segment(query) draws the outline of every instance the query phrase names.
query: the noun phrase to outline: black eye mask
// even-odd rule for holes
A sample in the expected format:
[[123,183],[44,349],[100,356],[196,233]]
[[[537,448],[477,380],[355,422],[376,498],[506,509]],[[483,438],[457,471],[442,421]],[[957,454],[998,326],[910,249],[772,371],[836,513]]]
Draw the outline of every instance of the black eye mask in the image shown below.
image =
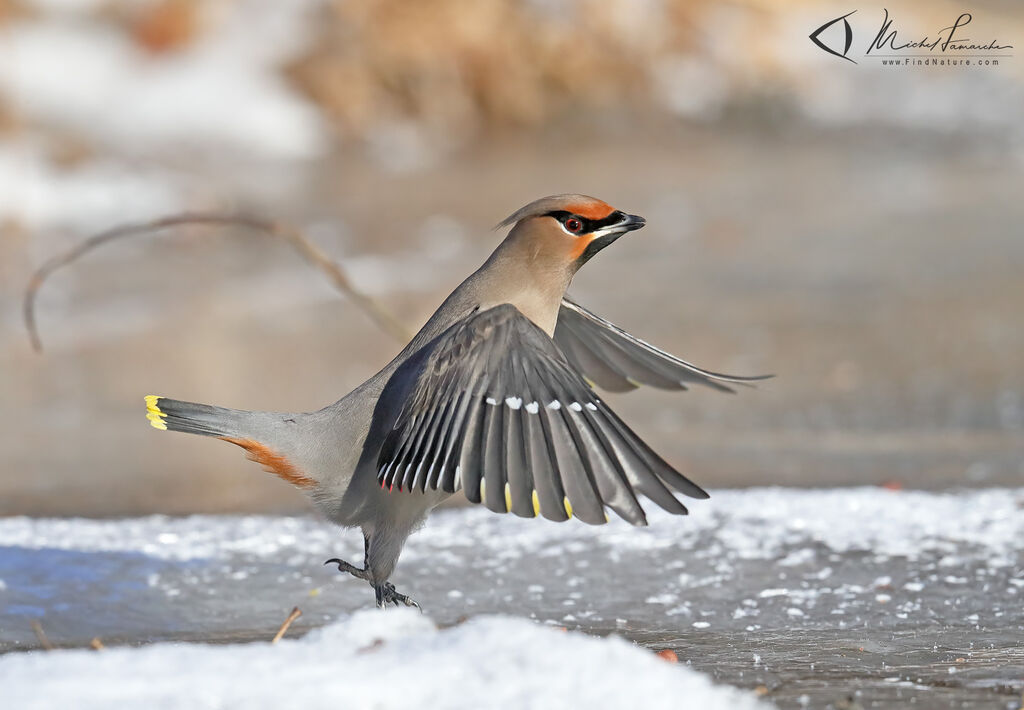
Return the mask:
[[589,234],[604,228],[621,222],[625,216],[623,212],[617,210],[612,212],[605,218],[598,220],[591,220],[569,212],[560,210],[547,213],[547,216],[551,216],[564,225],[567,219],[576,219],[583,225],[581,230],[572,233],[580,235]]

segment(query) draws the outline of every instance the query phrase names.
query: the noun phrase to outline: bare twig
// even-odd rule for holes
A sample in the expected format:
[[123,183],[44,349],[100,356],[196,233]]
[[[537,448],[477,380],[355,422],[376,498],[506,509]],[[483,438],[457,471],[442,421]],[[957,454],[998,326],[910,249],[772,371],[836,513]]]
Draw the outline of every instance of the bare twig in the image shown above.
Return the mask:
[[402,343],[407,342],[412,335],[396,316],[379,302],[355,288],[337,263],[306,237],[302,231],[290,224],[244,215],[231,215],[211,213],[184,213],[141,223],[117,226],[92,236],[77,244],[67,251],[51,258],[38,268],[31,278],[24,293],[23,308],[24,321],[33,347],[37,352],[43,350],[35,318],[36,295],[43,282],[56,270],[71,263],[96,247],[123,238],[142,235],[174,227],[190,225],[235,226],[265,233],[283,239],[293,246],[305,259],[325,273],[333,285],[369,316],[378,327]]
[[30,622],[31,627],[37,638],[40,644],[45,650],[50,651],[54,649],[54,647],[48,638],[39,621],[33,618]]
[[288,617],[285,620],[270,643],[275,644],[279,642],[293,622],[303,614],[297,605],[292,610]]

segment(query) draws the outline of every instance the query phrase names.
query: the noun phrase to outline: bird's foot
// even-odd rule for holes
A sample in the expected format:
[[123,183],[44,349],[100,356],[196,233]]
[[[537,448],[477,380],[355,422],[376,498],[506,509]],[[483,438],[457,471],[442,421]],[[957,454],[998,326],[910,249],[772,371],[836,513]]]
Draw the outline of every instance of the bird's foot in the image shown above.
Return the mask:
[[389,605],[403,605],[420,609],[420,605],[414,600],[408,596],[398,592],[392,583],[375,584],[370,577],[370,572],[364,568],[359,568],[339,558],[331,558],[323,564],[336,564],[340,572],[346,572],[357,578],[369,581],[375,589],[376,603],[379,608],[385,608]]
[[419,604],[408,596],[397,592],[395,586],[388,581],[383,584],[374,586],[376,597],[376,601],[378,608],[385,608],[390,604],[397,606],[400,604],[422,610]]
[[369,581],[369,573],[366,569],[356,567],[349,563],[338,558],[332,558],[324,562],[324,565],[333,564],[337,564],[339,571],[346,572],[359,579],[365,580]]

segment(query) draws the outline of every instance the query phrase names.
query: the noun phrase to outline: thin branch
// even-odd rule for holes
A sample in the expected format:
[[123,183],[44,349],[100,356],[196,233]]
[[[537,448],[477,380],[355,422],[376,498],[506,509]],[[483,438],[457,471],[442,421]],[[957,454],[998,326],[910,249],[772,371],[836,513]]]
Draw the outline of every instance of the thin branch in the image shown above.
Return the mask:
[[355,288],[337,263],[306,237],[302,231],[290,224],[244,215],[231,215],[211,213],[184,213],[141,223],[117,226],[94,235],[75,245],[70,249],[47,260],[32,276],[25,290],[23,304],[23,317],[33,349],[41,353],[42,347],[35,317],[35,307],[37,292],[47,278],[56,270],[71,263],[98,246],[123,238],[142,235],[174,227],[189,225],[236,226],[268,234],[283,239],[293,246],[302,257],[325,273],[334,286],[370,317],[377,326],[403,344],[411,338],[411,334],[401,321],[388,309],[371,297]]
[[270,643],[275,644],[279,642],[293,622],[303,614],[297,605],[292,610],[288,617],[285,620]]
[[45,650],[50,651],[54,649],[53,645],[49,640],[40,622],[35,619],[31,619],[30,625],[40,644]]

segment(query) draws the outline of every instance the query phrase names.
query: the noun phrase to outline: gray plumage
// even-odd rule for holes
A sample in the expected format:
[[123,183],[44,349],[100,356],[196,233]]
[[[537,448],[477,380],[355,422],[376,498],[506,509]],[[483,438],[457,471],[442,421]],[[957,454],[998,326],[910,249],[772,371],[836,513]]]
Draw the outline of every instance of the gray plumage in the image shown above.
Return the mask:
[[647,524],[640,498],[645,496],[673,514],[688,512],[674,493],[705,499],[708,494],[662,459],[616,416],[589,383],[614,392],[631,389],[640,383],[668,389],[686,389],[692,382],[731,392],[729,385],[759,380],[705,371],[647,344],[563,296],[575,272],[589,258],[623,234],[644,225],[642,219],[621,213],[591,197],[565,195],[545,198],[521,209],[504,222],[516,225],[487,261],[451,293],[407,346],[387,366],[345,397],[317,412],[298,414],[248,412],[150,397],[149,419],[159,428],[220,437],[237,444],[275,473],[307,490],[319,510],[341,526],[362,528],[366,545],[363,569],[337,559],[338,568],[371,582],[379,605],[414,602],[388,583],[406,538],[438,503],[461,488],[469,500],[496,512],[563,520],[571,516],[593,525],[605,522],[607,508],[633,524]]
[[[605,505],[633,524],[647,523],[634,490],[656,490],[662,502],[670,487],[692,497],[707,497],[705,492],[679,474],[651,450],[606,405],[571,366],[552,339],[508,303],[471,315],[451,327],[424,350],[426,360],[410,359],[399,368],[391,382],[404,383],[413,378],[416,382],[378,455],[378,481],[390,491],[426,492],[427,488],[452,493],[461,486],[469,500],[501,513],[513,512],[530,518],[536,514],[532,496],[537,492],[539,513],[552,520],[566,520],[568,506],[584,523],[605,523]],[[672,512],[685,512],[681,505],[667,505]]]
[[708,371],[682,360],[639,339],[567,298],[563,298],[554,335],[554,339],[566,356],[581,373],[603,390],[617,392],[632,390],[642,384],[664,389],[687,390],[689,384],[698,384],[729,393],[736,392],[728,383],[747,386],[772,376],[741,377]]

